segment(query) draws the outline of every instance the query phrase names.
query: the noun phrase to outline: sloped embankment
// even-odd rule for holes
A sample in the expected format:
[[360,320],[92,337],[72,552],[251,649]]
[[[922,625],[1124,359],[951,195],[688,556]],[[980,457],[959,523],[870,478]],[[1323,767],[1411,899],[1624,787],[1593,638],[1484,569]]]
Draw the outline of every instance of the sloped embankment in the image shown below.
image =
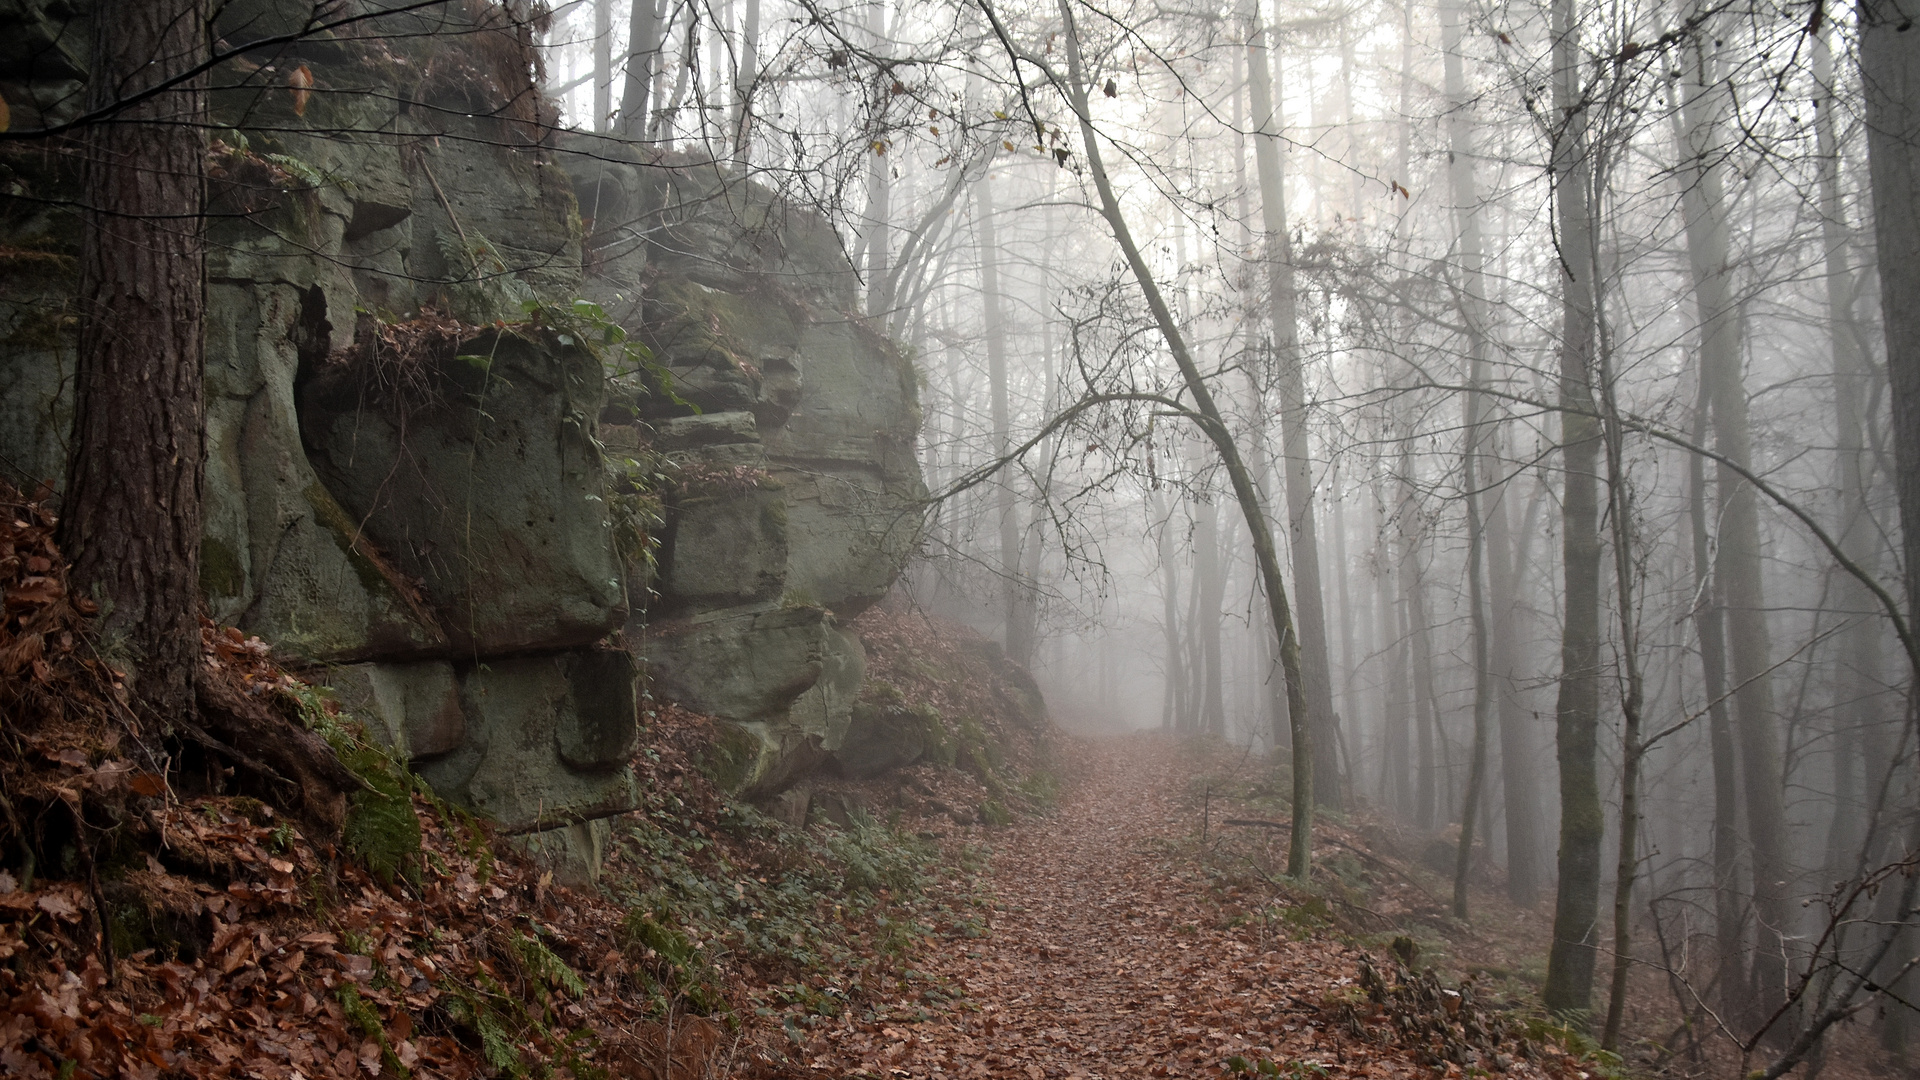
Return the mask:
[[[7,816],[0,839],[0,1072],[22,1077],[726,1076],[778,1061],[813,1029],[891,1001],[938,1005],[943,991],[908,967],[918,941],[978,935],[972,872],[955,867],[978,826],[945,825],[957,842],[944,849],[854,808],[843,823],[791,828],[723,798],[704,769],[715,743],[712,721],[669,707],[650,716],[633,759],[642,808],[614,819],[600,891],[572,891],[495,838],[492,825],[451,807],[367,737],[358,719],[273,663],[265,642],[207,624],[206,671],[258,719],[318,745],[355,776],[343,806],[314,808],[262,762],[227,764],[138,724],[123,703],[113,667],[95,653],[87,605],[68,596],[46,508],[9,495],[0,529],[0,658],[7,711],[0,752]],[[979,775],[929,764],[920,768],[1014,798],[1009,761],[1026,761],[1017,739],[996,751],[955,726],[955,744]],[[991,710],[975,726],[997,732]]]
[[839,822],[857,810],[888,816],[930,837],[946,836],[956,827],[1008,824],[1016,815],[1040,812],[1050,806],[1058,783],[1050,765],[1053,730],[1041,691],[1029,671],[1005,656],[998,643],[961,624],[912,609],[897,594],[850,622],[867,655],[865,677],[844,740],[812,778],[771,801],[774,813],[796,823],[815,813]]

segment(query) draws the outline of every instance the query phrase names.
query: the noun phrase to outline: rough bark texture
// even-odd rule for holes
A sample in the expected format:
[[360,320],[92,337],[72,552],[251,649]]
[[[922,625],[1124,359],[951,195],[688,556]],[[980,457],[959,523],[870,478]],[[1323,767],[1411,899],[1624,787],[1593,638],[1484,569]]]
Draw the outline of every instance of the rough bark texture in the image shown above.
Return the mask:
[[1586,119],[1580,100],[1577,43],[1572,0],[1558,0],[1553,12],[1555,116],[1565,118],[1554,139],[1553,166],[1562,273],[1563,315],[1559,381],[1562,414],[1564,619],[1556,719],[1556,745],[1560,769],[1561,825],[1554,930],[1543,1002],[1549,1011],[1585,1022],[1590,1010],[1604,817],[1595,767],[1600,678],[1599,539],[1596,470],[1599,440],[1590,375],[1593,355],[1594,266]]
[[[86,131],[76,413],[61,540],[74,560],[72,581],[106,605],[101,629],[131,669],[133,690],[151,715],[162,720],[192,717],[201,644],[197,618],[203,482],[205,257],[203,231],[205,78],[199,77],[133,105]],[[102,109],[154,87],[201,62],[208,50],[204,0],[105,0],[97,11],[88,107]]]
[[[1920,34],[1907,10],[1889,0],[1864,0],[1861,6],[1860,66],[1866,94],[1869,156],[1877,250],[1895,255],[1880,260],[1879,268],[1893,435],[1908,613],[1920,609],[1920,475],[1920,260],[1912,256],[1920,247]],[[1913,1023],[1904,1014],[1889,1020],[1891,1042],[1911,1033]],[[1920,979],[1911,973],[1889,989],[1911,1000],[1913,983]]]

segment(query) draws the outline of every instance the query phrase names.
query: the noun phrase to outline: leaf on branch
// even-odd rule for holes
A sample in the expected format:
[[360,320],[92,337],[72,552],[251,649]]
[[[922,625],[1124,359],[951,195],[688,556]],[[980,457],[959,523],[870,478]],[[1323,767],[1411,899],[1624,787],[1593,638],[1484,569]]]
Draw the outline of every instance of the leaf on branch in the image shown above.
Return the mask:
[[1104,95],[1109,98],[1113,98],[1117,97],[1117,85],[1114,79],[1109,78],[1104,85],[1103,90]]

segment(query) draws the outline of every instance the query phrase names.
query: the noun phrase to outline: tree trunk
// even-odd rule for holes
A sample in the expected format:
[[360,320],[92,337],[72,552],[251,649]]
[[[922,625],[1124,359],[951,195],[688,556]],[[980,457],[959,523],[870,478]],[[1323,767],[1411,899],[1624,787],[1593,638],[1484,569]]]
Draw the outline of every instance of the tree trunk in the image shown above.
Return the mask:
[[1405,634],[1412,670],[1411,710],[1414,725],[1412,750],[1418,752],[1412,764],[1413,820],[1421,829],[1436,829],[1439,807],[1436,732],[1438,723],[1429,613],[1427,609],[1424,576],[1419,557],[1425,529],[1418,501],[1411,438],[1402,437],[1399,444],[1399,507],[1400,545],[1398,571],[1406,618]]
[[1154,530],[1157,555],[1160,565],[1163,608],[1162,627],[1165,652],[1165,684],[1162,725],[1164,730],[1177,730],[1183,725],[1186,706],[1186,666],[1182,660],[1183,645],[1179,628],[1178,600],[1180,591],[1180,576],[1171,535],[1171,513],[1161,492],[1150,492],[1150,507],[1157,524]]
[[1462,60],[1462,17],[1456,0],[1442,7],[1445,91],[1451,108],[1448,123],[1450,174],[1460,264],[1461,290],[1459,306],[1466,337],[1469,389],[1463,402],[1466,444],[1462,455],[1463,493],[1468,529],[1468,603],[1474,678],[1473,719],[1468,784],[1461,810],[1461,830],[1456,856],[1452,903],[1456,918],[1468,918],[1468,883],[1479,802],[1484,787],[1493,692],[1485,580],[1486,553],[1478,461],[1486,431],[1486,400],[1478,391],[1487,379],[1487,318],[1478,196],[1473,171],[1473,130]]
[[629,31],[629,46],[620,112],[616,130],[623,138],[640,139],[649,135],[648,112],[655,71],[662,48],[662,28],[658,5],[664,0],[631,0]]
[[[1891,392],[1889,396],[1908,613],[1920,612],[1920,260],[1911,255],[1920,249],[1920,32],[1915,31],[1910,13],[1891,0],[1862,0],[1859,17],[1861,25],[1860,70],[1866,93],[1866,123],[1877,251],[1888,253],[1879,260],[1883,327]],[[1912,1000],[1913,973],[1890,989]],[[1890,1035],[1896,1042],[1912,1022],[1890,1019]]]
[[[751,166],[751,146],[754,132],[753,99],[759,76],[759,49],[761,10],[760,0],[744,0],[741,50],[735,77],[735,116],[733,146],[733,164],[743,178]],[[882,17],[876,13],[876,23]]]
[[[982,176],[975,188],[979,250],[978,255],[989,372],[993,454],[998,459],[1005,459],[1011,449],[1007,346],[999,272],[996,213],[991,174]],[[1032,643],[1020,626],[1021,563],[1017,511],[1012,477],[1004,475],[997,479],[994,490],[998,543],[996,569],[1001,577],[1003,642],[1009,655],[1024,664],[1031,658]]]
[[[1733,715],[1752,860],[1754,913],[1758,924],[1752,971],[1752,1005],[1763,1015],[1784,999],[1787,974],[1780,938],[1789,932],[1780,741],[1775,724],[1769,667],[1771,651],[1764,594],[1756,496],[1751,486],[1724,464],[1716,467],[1720,528],[1715,577],[1726,606]],[[1681,199],[1701,330],[1701,373],[1709,398],[1716,451],[1743,469],[1752,467],[1750,437],[1739,347],[1740,329],[1734,300],[1717,131],[1724,90],[1717,86],[1711,59],[1696,42],[1685,89],[1687,183]]]
[[1590,1013],[1604,819],[1597,776],[1597,732],[1600,679],[1599,539],[1596,470],[1599,438],[1591,382],[1595,285],[1594,228],[1589,203],[1590,170],[1585,109],[1579,81],[1580,62],[1573,0],[1555,0],[1552,17],[1554,116],[1561,121],[1553,139],[1552,166],[1561,255],[1563,320],[1559,380],[1563,466],[1563,630],[1556,721],[1556,747],[1560,770],[1561,823],[1554,928],[1543,1000],[1547,1010],[1584,1026]]
[[1195,588],[1198,617],[1193,625],[1200,653],[1197,671],[1199,679],[1197,730],[1211,736],[1219,736],[1225,733],[1225,717],[1221,628],[1225,586],[1221,565],[1221,534],[1217,504],[1210,499],[1196,504],[1195,561]]
[[612,0],[594,0],[593,14],[594,20],[592,91],[592,116],[591,129],[596,132],[605,132],[611,119],[612,107]]
[[1191,417],[1214,444],[1248,527],[1287,686],[1289,720],[1294,749],[1291,816],[1287,873],[1304,883],[1311,872],[1311,832],[1314,814],[1313,734],[1306,721],[1307,711],[1298,645],[1290,606],[1265,508],[1230,432],[1145,259],[1134,240],[1105,167],[1092,121],[1090,101],[1072,7],[1068,0],[1058,0],[1068,62],[1068,79],[1062,88],[1076,117],[1087,166],[1099,197],[1101,212],[1174,360],[1193,404]]
[[[1842,507],[1833,531],[1851,561],[1871,571],[1878,569],[1879,549],[1867,503],[1871,462],[1865,440],[1866,402],[1876,376],[1862,353],[1854,309],[1857,286],[1851,265],[1851,232],[1839,186],[1841,157],[1833,113],[1835,106],[1833,65],[1827,30],[1812,35],[1813,72],[1819,96],[1814,120],[1819,160],[1819,195],[1835,408],[1835,474]],[[1838,577],[1837,605],[1850,621],[1840,636],[1834,731],[1835,811],[1829,837],[1829,877],[1837,880],[1855,873],[1864,836],[1860,826],[1866,816],[1857,780],[1865,774],[1863,733],[1882,727],[1881,627],[1876,601],[1855,578],[1843,574]]]
[[1342,802],[1323,597],[1314,511],[1313,480],[1301,355],[1296,320],[1297,295],[1286,218],[1284,166],[1280,150],[1280,118],[1269,58],[1273,48],[1271,31],[1263,31],[1256,15],[1249,23],[1249,62],[1256,168],[1261,196],[1261,213],[1280,410],[1289,529],[1289,551],[1294,571],[1299,645],[1311,727],[1315,735],[1313,755],[1317,804],[1339,810]]
[[[59,534],[77,590],[102,602],[101,628],[110,652],[131,671],[131,689],[146,713],[163,725],[195,716],[195,678],[201,667],[198,587],[203,495],[205,292],[204,201],[206,78],[199,75],[86,130],[79,268],[81,309],[73,438]],[[103,0],[96,9],[88,109],[104,108],[195,67],[208,53],[204,0]]]
[[1638,782],[1645,751],[1641,737],[1644,687],[1639,656],[1639,629],[1636,594],[1634,511],[1626,472],[1624,438],[1617,401],[1610,343],[1602,310],[1599,325],[1598,371],[1605,422],[1606,477],[1620,638],[1617,647],[1624,677],[1620,692],[1622,728],[1621,804],[1613,902],[1613,952],[1608,1007],[1601,1040],[1604,1050],[1617,1050],[1631,965],[1631,903],[1638,865],[1639,801]]
[[1518,906],[1530,907],[1537,901],[1542,882],[1543,829],[1540,822],[1541,807],[1530,727],[1535,718],[1519,697],[1523,608],[1519,601],[1531,528],[1546,489],[1538,486],[1532,495],[1516,551],[1505,495],[1513,492],[1509,485],[1488,510],[1486,525],[1491,610],[1490,661],[1499,692],[1497,705],[1509,899]]

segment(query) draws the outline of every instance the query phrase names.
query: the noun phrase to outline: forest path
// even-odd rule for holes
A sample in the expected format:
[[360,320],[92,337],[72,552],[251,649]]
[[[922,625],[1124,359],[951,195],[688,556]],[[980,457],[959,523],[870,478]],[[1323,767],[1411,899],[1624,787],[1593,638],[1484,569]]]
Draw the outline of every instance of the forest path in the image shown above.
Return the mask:
[[1056,813],[994,833],[987,883],[995,908],[985,937],[935,942],[913,961],[914,968],[966,993],[929,1020],[907,1022],[909,1003],[865,1024],[850,1017],[817,1035],[798,1056],[821,1076],[1066,1078],[1219,1077],[1231,1056],[1275,1061],[1284,1076],[1432,1076],[1394,1053],[1361,1043],[1322,1019],[1322,998],[1353,985],[1359,953],[1328,940],[1295,941],[1256,920],[1229,925],[1242,905],[1212,892],[1205,875],[1191,857],[1201,814],[1183,794],[1207,764],[1168,738],[1146,733],[1096,740],[1067,740],[1058,765],[1068,781]]

